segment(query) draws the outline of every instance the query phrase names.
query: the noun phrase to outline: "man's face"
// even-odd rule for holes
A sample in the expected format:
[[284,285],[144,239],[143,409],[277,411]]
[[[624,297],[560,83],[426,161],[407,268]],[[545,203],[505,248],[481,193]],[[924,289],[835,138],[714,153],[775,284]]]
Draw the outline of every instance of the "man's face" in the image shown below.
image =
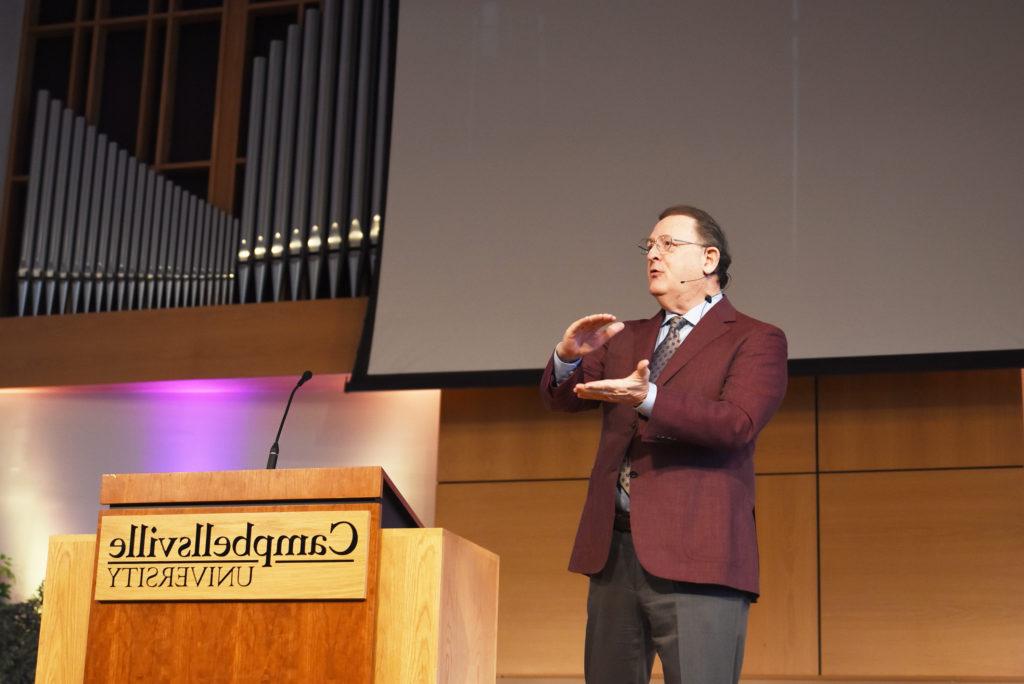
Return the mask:
[[[705,275],[706,255],[707,250],[697,244],[676,244],[667,254],[655,245],[646,256],[647,274],[650,294],[659,300],[664,308],[675,310],[689,299],[694,292],[704,292],[707,280],[699,280]],[[676,215],[660,220],[655,226],[649,236],[652,241],[664,236],[689,243],[701,243],[696,222],[692,217]],[[695,281],[681,284],[682,280]]]

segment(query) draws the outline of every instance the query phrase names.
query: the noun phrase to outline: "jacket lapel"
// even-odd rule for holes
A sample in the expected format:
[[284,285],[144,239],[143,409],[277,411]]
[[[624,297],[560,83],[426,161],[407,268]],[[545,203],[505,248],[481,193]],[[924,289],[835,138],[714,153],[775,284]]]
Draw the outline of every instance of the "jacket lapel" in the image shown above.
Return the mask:
[[649,319],[641,323],[637,330],[634,340],[634,349],[633,351],[634,365],[643,359],[651,359],[654,352],[654,347],[660,327],[664,319],[663,311],[659,310],[656,314]]
[[682,368],[705,347],[710,343],[728,331],[730,323],[735,321],[735,310],[727,298],[723,298],[704,315],[663,369],[658,379],[658,384],[663,384]]

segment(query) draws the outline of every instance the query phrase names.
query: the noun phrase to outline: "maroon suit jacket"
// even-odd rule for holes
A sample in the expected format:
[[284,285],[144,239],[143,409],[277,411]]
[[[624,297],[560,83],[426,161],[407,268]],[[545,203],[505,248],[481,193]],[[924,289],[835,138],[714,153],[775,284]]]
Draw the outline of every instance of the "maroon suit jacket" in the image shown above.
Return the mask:
[[577,399],[571,388],[580,382],[629,376],[641,359],[651,359],[663,313],[646,320],[631,321],[602,348],[587,355],[571,376],[557,387],[553,386],[553,363],[550,359],[541,381],[541,395],[549,409],[569,411],[602,408],[603,416],[601,437],[570,563],[570,570],[591,575],[603,570],[610,548],[618,472],[623,458],[629,450],[636,477],[630,481],[631,531],[639,562],[652,575],[672,580],[723,585],[759,595],[753,455],[756,437],[780,405],[787,385],[787,342],[782,330],[737,312],[724,297],[702,317],[656,380],[657,397],[649,419],[642,418],[631,405]]

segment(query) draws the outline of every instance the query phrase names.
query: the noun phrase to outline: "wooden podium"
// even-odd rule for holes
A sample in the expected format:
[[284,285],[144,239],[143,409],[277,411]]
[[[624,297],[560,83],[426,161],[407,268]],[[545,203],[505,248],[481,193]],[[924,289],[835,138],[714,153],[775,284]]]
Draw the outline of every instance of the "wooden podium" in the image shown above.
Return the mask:
[[99,534],[51,538],[36,681],[255,682],[491,682],[495,681],[498,557],[442,529],[425,529],[380,467],[106,475],[101,480]]

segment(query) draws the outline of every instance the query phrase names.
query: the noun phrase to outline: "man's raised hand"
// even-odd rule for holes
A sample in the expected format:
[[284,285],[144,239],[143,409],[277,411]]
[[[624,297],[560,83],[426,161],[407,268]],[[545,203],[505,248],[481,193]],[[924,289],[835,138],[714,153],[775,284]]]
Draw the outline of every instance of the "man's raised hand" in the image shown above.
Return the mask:
[[624,327],[623,322],[617,322],[614,315],[604,313],[587,316],[572,323],[566,330],[562,339],[556,347],[555,351],[561,361],[572,362],[602,346],[612,337],[621,331]]

